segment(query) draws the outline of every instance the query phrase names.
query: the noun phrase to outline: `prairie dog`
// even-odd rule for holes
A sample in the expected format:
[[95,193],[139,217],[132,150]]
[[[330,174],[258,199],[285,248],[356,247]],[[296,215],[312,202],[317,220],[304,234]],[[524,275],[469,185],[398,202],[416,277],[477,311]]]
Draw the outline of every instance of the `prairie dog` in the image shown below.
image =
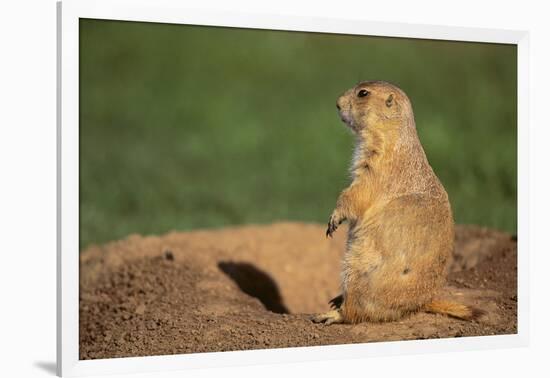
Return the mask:
[[341,119],[352,131],[357,139],[351,167],[352,182],[340,195],[328,223],[327,236],[331,236],[343,221],[349,221],[348,238],[342,266],[342,294],[331,301],[333,311],[313,316],[312,321],[326,323],[357,323],[365,321],[392,321],[414,311],[441,313],[463,319],[473,319],[482,314],[480,310],[455,302],[434,300],[446,280],[448,262],[451,256],[454,240],[454,224],[450,204],[445,190],[429,164],[417,134],[411,102],[405,93],[395,85],[380,81],[368,81],[351,88],[338,98],[337,106]]

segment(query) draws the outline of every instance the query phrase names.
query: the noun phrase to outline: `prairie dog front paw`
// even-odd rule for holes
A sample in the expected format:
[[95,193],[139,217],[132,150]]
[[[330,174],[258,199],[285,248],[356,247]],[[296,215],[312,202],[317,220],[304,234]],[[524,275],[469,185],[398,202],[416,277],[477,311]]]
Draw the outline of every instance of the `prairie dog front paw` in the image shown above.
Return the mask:
[[328,223],[326,233],[326,237],[332,237],[332,234],[337,230],[338,226],[346,219],[341,216],[335,211],[330,217]]

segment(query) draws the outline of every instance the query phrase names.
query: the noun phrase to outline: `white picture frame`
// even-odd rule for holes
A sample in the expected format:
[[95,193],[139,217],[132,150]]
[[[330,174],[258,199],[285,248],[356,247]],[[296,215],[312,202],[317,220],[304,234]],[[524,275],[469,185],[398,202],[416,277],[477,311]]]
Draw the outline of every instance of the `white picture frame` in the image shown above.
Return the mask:
[[[528,229],[528,61],[529,37],[526,31],[517,31],[390,23],[324,18],[314,18],[268,14],[250,14],[234,12],[187,9],[176,0],[112,0],[108,2],[78,1],[58,2],[58,68],[57,183],[58,208],[57,223],[57,373],[63,376],[73,376],[179,370],[190,368],[231,366],[268,363],[351,358],[400,354],[445,352],[527,346],[529,338],[529,294],[528,271],[529,240]],[[79,315],[78,311],[79,295],[79,127],[79,71],[79,18],[217,26],[380,36],[513,44],[517,45],[518,69],[518,262],[518,333],[513,335],[486,336],[455,339],[439,339],[277,349],[91,360],[79,360]]]

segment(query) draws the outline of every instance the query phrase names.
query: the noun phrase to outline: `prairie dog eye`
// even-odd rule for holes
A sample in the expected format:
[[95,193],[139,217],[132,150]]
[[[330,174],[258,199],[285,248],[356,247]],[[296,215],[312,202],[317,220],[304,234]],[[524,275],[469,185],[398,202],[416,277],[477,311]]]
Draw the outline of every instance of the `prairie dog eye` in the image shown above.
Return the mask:
[[365,89],[361,89],[357,94],[358,97],[366,97],[370,92]]

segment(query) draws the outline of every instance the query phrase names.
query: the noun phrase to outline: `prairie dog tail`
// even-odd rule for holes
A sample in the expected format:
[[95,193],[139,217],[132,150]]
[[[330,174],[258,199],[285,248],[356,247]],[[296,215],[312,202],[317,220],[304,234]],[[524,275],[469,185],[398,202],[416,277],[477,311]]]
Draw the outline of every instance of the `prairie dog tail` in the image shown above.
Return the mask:
[[435,313],[444,314],[453,317],[465,320],[475,320],[479,318],[486,313],[486,311],[470,306],[455,302],[442,300],[435,300],[430,303],[424,307],[424,311],[431,313]]

